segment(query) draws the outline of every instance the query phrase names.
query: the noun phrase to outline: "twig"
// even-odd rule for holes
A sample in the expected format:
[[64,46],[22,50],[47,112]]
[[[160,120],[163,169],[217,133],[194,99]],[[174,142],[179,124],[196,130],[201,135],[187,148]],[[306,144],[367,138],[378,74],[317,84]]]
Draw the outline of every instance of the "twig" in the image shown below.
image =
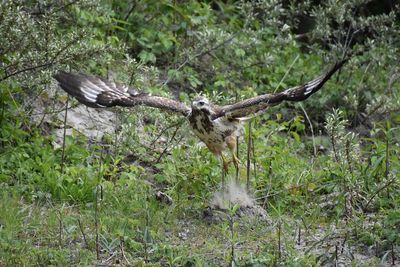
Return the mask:
[[[224,45],[232,40],[239,32],[233,33],[230,37],[225,40],[206,50],[200,52],[196,54],[191,57],[187,57],[184,61],[184,62],[179,65],[175,70],[175,71],[179,71],[182,68],[188,63],[195,59],[195,58],[200,57],[213,51]],[[161,85],[163,86],[169,83],[171,79],[169,78],[166,79]]]
[[[164,155],[169,147],[169,145],[167,145],[159,156],[157,160],[156,159],[156,163],[159,163],[161,159]],[[181,124],[177,126],[169,142],[172,142],[175,138],[176,135],[178,131],[182,125],[183,124]]]
[[[257,169],[256,162],[255,149],[255,145],[252,139],[252,152],[253,168],[254,180],[257,181]],[[256,121],[257,122],[256,120],[254,124],[256,125]]]
[[281,252],[281,222],[279,222],[278,227],[278,259],[281,260],[281,255],[282,257]]
[[63,228],[62,215],[61,211],[62,213],[62,209],[58,211],[59,216],[58,220],[59,218],[59,246],[61,249],[62,245],[62,234]]
[[[239,151],[240,149],[239,144],[240,146],[239,140],[239,136],[237,136],[236,139],[236,156],[239,160]],[[237,167],[236,170],[236,183],[239,184],[239,167]],[[235,94],[235,98],[237,102],[238,100],[238,94],[236,90]]]
[[[390,166],[390,150],[389,146],[390,132],[389,119],[389,115],[387,112],[386,117],[387,118],[386,125],[386,140],[385,157],[386,157],[385,162],[385,178],[387,179],[389,178]],[[387,187],[387,195],[389,199],[389,187]]]
[[157,136],[148,146],[151,147],[155,144],[160,137],[168,130],[175,127],[180,126],[183,122],[182,120],[170,125],[161,130],[161,131]]
[[84,230],[81,223],[80,219],[78,217],[78,225],[79,227],[84,240],[85,246],[87,248],[89,248],[89,246],[87,241],[86,236],[84,232]]
[[[62,109],[57,109],[50,111],[46,111],[34,113],[31,113],[31,116],[48,115],[53,114],[57,114],[63,111],[64,110],[66,109],[64,108],[60,108]],[[69,106],[69,109],[72,109],[78,106],[80,104],[76,103],[74,103]]]
[[136,6],[136,1],[131,1],[131,6],[128,12],[127,13],[124,18],[124,21],[128,21],[127,20],[133,11]]
[[276,87],[274,91],[274,93],[276,92],[291,70],[296,62],[299,58],[299,55],[297,55],[295,59],[294,59],[292,63],[289,67],[284,75]]
[[[50,15],[51,15],[55,13],[57,13],[62,10],[66,9],[67,7],[72,5],[80,1],[81,0],[75,0],[73,1],[72,1],[55,9],[51,12],[46,13]],[[38,15],[40,15],[39,13]]]
[[[272,188],[272,179],[271,175],[272,171],[271,161],[272,161],[270,158],[268,169],[269,185],[267,191],[265,195],[266,195],[264,202],[264,206],[266,204],[267,198],[271,196],[270,193],[270,192]],[[264,142],[267,147],[269,140],[271,136],[277,132],[276,130],[272,130],[267,136],[265,142]],[[270,154],[272,158],[272,153],[270,153]]]
[[304,219],[305,218],[301,217],[302,225],[303,223],[306,232],[308,232],[308,228],[307,224]]
[[352,163],[350,155],[350,141],[348,138],[346,141],[345,150],[346,158],[349,169],[351,175],[353,176],[353,170],[352,166],[351,162]]
[[231,255],[230,266],[235,266],[236,264],[235,256],[235,252],[234,231],[234,216],[230,214],[228,214],[229,222],[229,226],[231,237],[230,235],[231,251]]
[[392,261],[392,265],[395,266],[395,261],[396,259],[394,249],[394,242],[391,242],[391,251]]
[[339,163],[338,153],[336,147],[335,135],[336,125],[333,128],[332,126],[332,131],[330,140],[332,145],[332,148],[334,153],[334,157],[336,162]]
[[101,266],[112,266],[111,261],[113,258],[117,256],[117,251],[113,251],[111,255],[111,256],[104,260],[104,262],[107,263]]
[[300,245],[301,243],[301,225],[299,225],[298,230],[297,245]]
[[250,174],[251,162],[251,158],[250,160],[253,145],[251,144],[253,143],[252,138],[252,120],[250,120],[248,124],[248,135],[247,154],[247,168],[246,172],[247,176],[247,179],[246,188],[248,192],[250,188]]
[[131,264],[127,258],[125,254],[124,247],[124,241],[122,235],[120,238],[120,247],[123,258],[126,262],[129,267]]
[[364,205],[363,210],[365,210],[369,205],[374,198],[383,190],[389,186],[394,182],[395,182],[397,177],[396,176],[394,177],[387,182],[375,192],[367,202],[365,206]]
[[57,58],[68,48],[77,41],[80,37],[78,38],[76,38],[70,42],[56,53],[51,60],[45,63],[39,64],[35,66],[28,67],[24,69],[22,69],[6,75],[4,77],[0,78],[0,82],[1,82],[11,77],[19,74],[25,72],[34,70],[39,68],[43,68],[54,64]]
[[[386,88],[385,93],[387,95],[392,95],[393,90],[392,88],[393,84],[396,80],[400,78],[400,73],[397,72],[397,73],[392,74],[390,78],[388,83],[388,87]],[[386,104],[386,100],[385,99],[380,101],[375,105],[375,107],[370,110],[361,123],[363,124],[369,117],[377,111],[385,104]],[[388,110],[388,112],[392,113],[396,113],[396,110]],[[370,63],[367,66],[368,69]],[[363,76],[364,78],[364,75]]]
[[101,259],[100,258],[100,253],[99,234],[99,227],[100,225],[99,221],[99,217],[98,192],[100,187],[101,193],[102,196],[102,187],[101,185],[97,185],[96,187],[95,200],[95,226],[96,244],[96,252],[97,260]]
[[95,222],[96,242],[96,252],[97,260],[101,259],[100,258],[100,253],[99,234],[99,229],[100,225],[99,220],[99,187],[100,189],[100,200],[104,199],[103,198],[103,188],[101,184],[100,185],[102,163],[103,153],[103,149],[101,149],[100,154],[100,160],[98,172],[98,181],[96,186],[95,201]]
[[[317,155],[317,151],[315,142],[315,138],[312,124],[310,119],[306,111],[301,103],[300,102],[300,107],[302,110],[307,120],[307,121],[309,124],[312,136],[313,148],[313,156],[316,157]],[[312,161],[314,159],[313,157]]]
[[335,266],[338,267],[339,266],[338,255],[338,244],[335,244]]
[[63,139],[62,151],[61,162],[61,173],[64,173],[65,155],[66,138],[66,134],[67,118],[68,111],[69,95],[67,95],[67,97],[65,109],[64,122]]
[[313,248],[327,240],[332,234],[333,233],[328,233],[323,237],[322,238],[322,239],[316,241],[312,244],[311,245],[304,253],[304,255],[308,255],[308,253],[310,253]]
[[[3,97],[0,98],[1,107],[0,124],[1,125],[3,125],[3,121],[5,117],[5,108],[6,106],[5,101]],[[5,143],[5,142],[4,138],[1,138],[1,147],[4,147]]]
[[47,62],[45,63],[44,63],[30,67],[25,68],[14,72],[10,74],[3,76],[5,77],[0,78],[0,82],[1,82],[11,77],[19,74],[24,72],[31,71],[36,69],[45,67],[53,64],[55,62]]
[[113,130],[114,136],[113,145],[114,151],[113,155],[114,154],[116,155],[118,151],[120,142],[119,143],[118,135],[119,137],[118,130],[120,126],[119,123],[120,122],[119,117],[119,111],[117,111],[114,113],[115,117],[115,122],[113,126],[114,126],[114,132]]
[[[239,160],[239,136],[237,136],[236,139],[236,156]],[[236,183],[239,184],[239,168],[240,167],[236,168]]]

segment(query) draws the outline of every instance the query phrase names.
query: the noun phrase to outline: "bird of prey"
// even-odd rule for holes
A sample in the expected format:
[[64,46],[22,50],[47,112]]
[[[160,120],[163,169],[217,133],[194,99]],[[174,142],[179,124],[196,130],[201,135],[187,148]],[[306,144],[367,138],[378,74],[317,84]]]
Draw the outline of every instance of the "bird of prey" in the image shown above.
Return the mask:
[[325,73],[314,79],[302,85],[296,86],[277,93],[267,93],[231,104],[219,106],[212,103],[206,98],[202,96],[195,97],[190,106],[175,100],[139,92],[132,88],[98,77],[81,74],[74,74],[61,71],[54,76],[61,88],[74,97],[80,102],[90,107],[101,108],[115,106],[133,107],[138,105],[151,107],[173,112],[181,115],[187,118],[194,134],[202,141],[203,141],[211,152],[222,160],[223,174],[222,185],[224,188],[224,177],[228,168],[228,163],[224,156],[223,151],[227,149],[231,152],[234,164],[237,170],[239,161],[235,154],[237,137],[241,135],[243,131],[244,122],[248,119],[266,112],[267,108],[278,104],[284,101],[301,101],[306,99],[323,87],[323,86],[332,76],[336,72],[340,69],[347,60],[342,60],[338,62]]

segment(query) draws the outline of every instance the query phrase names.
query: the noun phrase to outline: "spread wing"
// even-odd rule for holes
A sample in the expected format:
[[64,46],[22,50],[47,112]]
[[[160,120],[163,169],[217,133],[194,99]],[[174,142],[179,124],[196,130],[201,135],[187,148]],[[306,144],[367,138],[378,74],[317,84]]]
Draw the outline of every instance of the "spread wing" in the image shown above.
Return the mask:
[[58,81],[61,88],[74,97],[80,102],[90,107],[98,108],[101,107],[122,106],[129,107],[140,105],[152,107],[174,112],[187,116],[190,112],[190,108],[181,102],[166,98],[157,96],[151,96],[144,93],[140,93],[129,87],[98,77],[81,74],[74,74],[61,71],[53,77]]
[[339,70],[348,59],[345,59],[335,64],[329,71],[315,79],[299,86],[294,87],[278,93],[266,94],[247,99],[233,104],[220,107],[219,112],[215,114],[214,119],[224,116],[231,118],[240,118],[253,117],[262,114],[269,107],[279,104],[284,101],[301,101],[306,99],[323,87],[323,86],[332,76],[335,72]]

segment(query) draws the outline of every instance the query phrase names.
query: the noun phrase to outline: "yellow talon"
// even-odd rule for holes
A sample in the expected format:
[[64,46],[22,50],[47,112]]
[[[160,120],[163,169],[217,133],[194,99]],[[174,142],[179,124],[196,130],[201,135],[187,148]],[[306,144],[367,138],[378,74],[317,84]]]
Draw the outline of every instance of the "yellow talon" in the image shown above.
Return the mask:
[[242,163],[240,161],[235,154],[232,154],[233,158],[232,156],[232,161],[235,166],[236,169],[239,169],[239,165]]
[[228,163],[223,155],[221,155],[222,162],[223,166],[223,170],[224,170],[226,174],[228,171],[229,165],[229,161]]

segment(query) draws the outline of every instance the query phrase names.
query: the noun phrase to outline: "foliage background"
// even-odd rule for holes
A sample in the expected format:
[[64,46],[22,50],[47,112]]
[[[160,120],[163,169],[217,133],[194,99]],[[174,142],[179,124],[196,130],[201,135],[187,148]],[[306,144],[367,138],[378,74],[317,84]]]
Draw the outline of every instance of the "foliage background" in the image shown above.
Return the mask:
[[[326,265],[342,262],[355,265],[395,264],[399,254],[400,213],[399,206],[399,138],[400,108],[399,85],[400,25],[398,1],[221,1],[60,1],[1,1],[0,6],[0,195],[0,265],[76,265],[121,263],[128,265],[258,265]],[[188,133],[179,118],[142,108],[131,111],[116,109],[115,133],[96,140],[74,131],[65,138],[65,147],[55,146],[57,129],[62,129],[65,122],[57,115],[65,109],[65,104],[76,106],[76,102],[57,89],[52,75],[61,69],[95,74],[125,83],[144,91],[176,98],[188,103],[195,94],[204,93],[217,103],[226,103],[263,93],[277,91],[313,79],[346,53],[354,54],[346,67],[315,96],[300,104],[287,103],[254,120],[252,135],[254,139],[252,186],[257,203],[269,212],[270,221],[244,223],[232,215],[220,223],[208,225],[201,217],[220,181],[219,162]],[[161,190],[173,199],[173,205],[158,203],[155,193]],[[243,141],[239,152],[245,163],[246,148]],[[38,107],[43,118],[37,121]]]

